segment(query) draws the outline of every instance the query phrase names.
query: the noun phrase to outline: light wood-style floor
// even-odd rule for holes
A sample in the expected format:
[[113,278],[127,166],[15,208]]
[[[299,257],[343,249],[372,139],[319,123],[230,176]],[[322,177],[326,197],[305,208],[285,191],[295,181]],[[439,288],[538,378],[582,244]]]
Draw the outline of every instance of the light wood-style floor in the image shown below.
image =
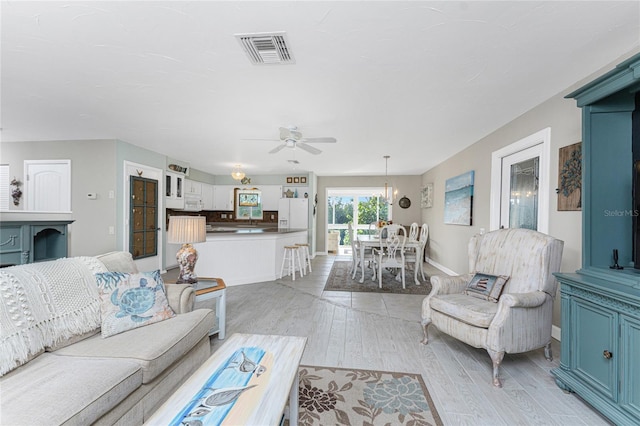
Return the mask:
[[[501,371],[504,388],[494,388],[491,383],[491,362],[486,351],[473,348],[439,332],[434,326],[430,330],[430,342],[426,346],[419,343],[422,336],[420,321],[421,303],[424,296],[368,293],[323,292],[324,285],[335,259],[348,260],[348,257],[319,255],[312,261],[313,273],[293,281],[289,277],[266,283],[227,287],[227,337],[236,332],[247,333],[304,336],[309,339],[301,362],[306,365],[326,366],[420,373],[425,381],[439,413],[445,425],[605,425],[610,424],[574,394],[566,394],[557,387],[550,372],[559,362],[559,342],[553,342],[554,362],[545,360],[542,349],[525,354],[506,355]],[[212,336],[212,352],[224,342]],[[431,265],[426,265],[429,273],[434,273]]]

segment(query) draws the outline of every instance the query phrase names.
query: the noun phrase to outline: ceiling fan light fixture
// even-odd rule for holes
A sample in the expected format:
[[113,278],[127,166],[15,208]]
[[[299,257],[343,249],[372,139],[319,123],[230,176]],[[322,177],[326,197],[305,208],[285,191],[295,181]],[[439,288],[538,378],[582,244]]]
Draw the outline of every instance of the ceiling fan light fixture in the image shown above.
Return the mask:
[[232,178],[235,180],[241,180],[245,177],[245,173],[242,171],[241,166],[240,164],[236,164],[231,173]]

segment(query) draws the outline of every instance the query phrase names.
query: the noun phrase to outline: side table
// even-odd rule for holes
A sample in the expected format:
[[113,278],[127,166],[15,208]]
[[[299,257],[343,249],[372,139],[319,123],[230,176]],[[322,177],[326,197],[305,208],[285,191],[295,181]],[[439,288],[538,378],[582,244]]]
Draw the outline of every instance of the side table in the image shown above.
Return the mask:
[[195,302],[195,308],[207,307],[207,301],[214,299],[216,304],[217,327],[212,328],[209,333],[210,336],[217,333],[219,339],[225,339],[226,321],[226,286],[224,282],[221,278],[216,278],[198,277],[198,282],[193,285],[196,293]]

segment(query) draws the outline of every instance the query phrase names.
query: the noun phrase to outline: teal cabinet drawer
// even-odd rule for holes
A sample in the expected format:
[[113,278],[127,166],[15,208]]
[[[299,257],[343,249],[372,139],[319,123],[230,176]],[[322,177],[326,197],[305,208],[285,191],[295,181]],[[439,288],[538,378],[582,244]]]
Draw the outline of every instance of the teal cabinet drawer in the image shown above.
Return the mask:
[[3,226],[0,230],[0,265],[5,266],[23,264],[23,259],[24,243],[22,227],[20,226]]
[[621,404],[622,408],[635,417],[640,418],[640,360],[637,356],[640,345],[640,319],[625,316],[621,316],[621,341],[622,369],[621,373],[622,381],[621,385],[622,389]]
[[0,253],[0,267],[4,267],[18,265],[25,263],[21,252],[12,252],[6,253]]
[[576,375],[580,376],[583,381],[591,385],[595,391],[599,392],[615,401],[617,397],[618,364],[617,359],[619,355],[617,344],[617,330],[618,314],[613,311],[580,299],[574,299],[572,309],[575,321],[573,325],[575,329],[572,335],[572,347],[576,349],[572,351],[574,371]]
[[10,226],[0,228],[0,253],[13,252],[17,251],[21,251],[23,242],[22,239],[22,226]]

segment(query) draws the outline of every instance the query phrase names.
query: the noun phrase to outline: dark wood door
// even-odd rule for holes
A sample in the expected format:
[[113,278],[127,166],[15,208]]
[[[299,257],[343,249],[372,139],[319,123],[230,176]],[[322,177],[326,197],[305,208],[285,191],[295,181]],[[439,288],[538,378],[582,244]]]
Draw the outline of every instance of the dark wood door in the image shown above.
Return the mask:
[[158,251],[158,243],[157,239],[158,233],[158,180],[132,176],[130,178],[130,233],[130,250],[134,259],[138,259],[157,255]]

